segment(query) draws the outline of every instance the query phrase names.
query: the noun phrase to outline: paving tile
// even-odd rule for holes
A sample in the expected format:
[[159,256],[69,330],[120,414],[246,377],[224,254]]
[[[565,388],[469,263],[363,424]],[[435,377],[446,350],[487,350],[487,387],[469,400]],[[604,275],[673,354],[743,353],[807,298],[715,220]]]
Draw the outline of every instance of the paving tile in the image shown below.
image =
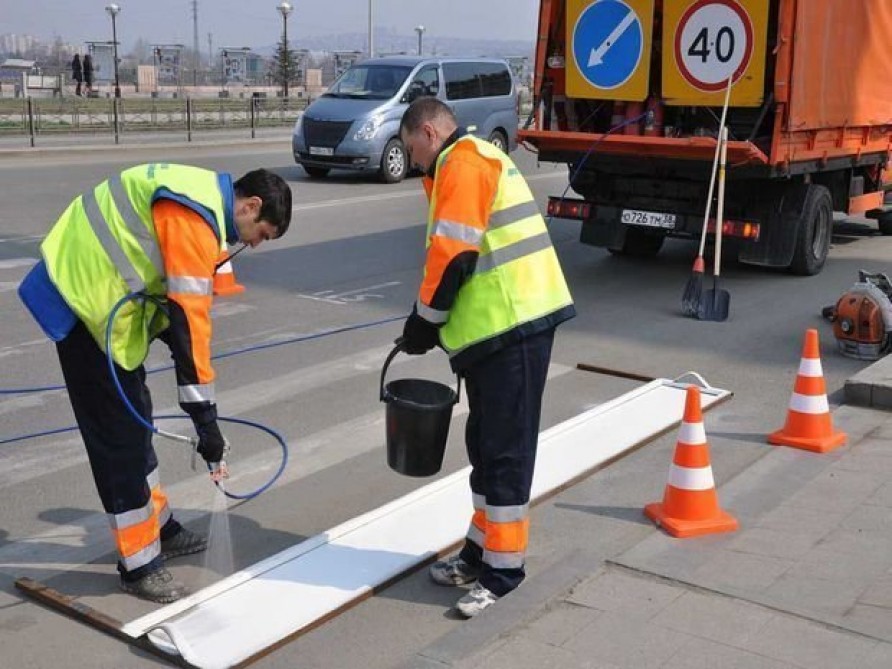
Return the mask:
[[884,454],[880,455],[866,454],[856,452],[852,452],[847,454],[837,463],[836,467],[841,470],[856,472],[883,472],[887,474],[892,473],[892,454],[888,455]]
[[870,504],[874,505],[883,506],[887,508],[892,508],[892,481],[879,488],[866,500],[866,504]]
[[783,504],[777,508],[755,520],[753,526],[776,530],[780,532],[807,533],[823,530],[828,532],[840,523],[848,515],[843,512],[816,509],[788,504]]
[[790,573],[797,573],[804,576],[821,579],[845,581],[867,585],[883,576],[892,566],[892,555],[876,551],[853,553],[846,549],[844,553],[835,546],[819,544],[791,568]]
[[840,527],[827,535],[819,542],[818,547],[828,548],[844,554],[859,555],[892,555],[892,532],[879,530],[851,529]]
[[736,648],[704,639],[695,638],[676,652],[674,656],[660,669],[796,669],[795,665],[758,655]]
[[878,643],[874,648],[864,659],[859,669],[889,669],[892,665],[892,643]]
[[784,531],[758,527],[741,531],[726,547],[730,550],[757,555],[784,558],[793,560],[801,557],[807,553],[833,528],[829,527],[814,530],[810,532],[796,531],[798,532]]
[[871,437],[864,439],[857,444],[853,446],[850,452],[853,455],[867,455],[880,456],[892,458],[892,432],[887,438]]
[[820,474],[786,501],[791,504],[836,512],[851,512],[874,493],[884,482],[887,476],[884,472],[854,472],[832,468]]
[[892,643],[892,608],[862,604],[856,604],[844,615],[843,622],[846,627]]
[[574,588],[567,598],[570,602],[602,611],[617,612],[644,619],[652,617],[685,592],[684,588],[675,586],[644,576],[640,576],[616,570],[608,570]]
[[844,529],[852,530],[871,531],[878,531],[883,533],[887,536],[892,536],[892,515],[887,508],[874,505],[866,504],[857,508],[841,522],[840,527]]
[[673,602],[649,622],[654,624],[720,643],[738,646],[744,646],[747,640],[773,619],[774,615],[768,610],[741,600],[728,597],[697,592],[688,592]]
[[767,626],[755,637],[747,643],[746,650],[796,665],[805,669],[854,669],[862,667],[861,663],[874,649],[877,642],[854,634],[849,634],[826,627],[817,623],[791,617],[778,615],[771,625]]
[[889,608],[892,611],[892,576],[888,575],[871,584],[859,598],[859,603]]
[[793,569],[768,587],[763,593],[772,603],[781,607],[789,606],[793,611],[805,611],[822,618],[831,617],[841,617],[855,604],[864,588],[863,584],[836,580],[822,580],[800,574]]
[[680,648],[693,637],[652,624],[641,623],[641,619],[612,612],[608,612],[599,617],[593,624],[585,627],[561,647],[581,658],[596,658],[600,661],[631,669],[658,669]]
[[530,640],[560,646],[583,628],[593,623],[602,612],[595,609],[560,601],[555,604],[540,617],[527,625],[522,631],[523,635]]
[[462,664],[459,666],[477,669],[567,669],[571,667],[582,669],[618,669],[606,663],[597,664],[593,661],[575,655],[571,652],[555,646],[519,636],[512,636],[508,641],[489,653],[470,662]]
[[751,555],[735,551],[721,550],[708,562],[695,571],[693,583],[722,591],[762,591],[790,568],[795,562],[773,557]]

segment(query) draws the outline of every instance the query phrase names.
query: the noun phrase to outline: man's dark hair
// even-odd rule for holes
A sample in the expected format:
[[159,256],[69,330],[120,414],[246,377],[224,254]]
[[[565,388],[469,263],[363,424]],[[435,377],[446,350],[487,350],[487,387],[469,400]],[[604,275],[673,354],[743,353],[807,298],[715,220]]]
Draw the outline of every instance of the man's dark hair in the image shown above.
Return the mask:
[[416,99],[409,106],[402,118],[400,126],[400,132],[415,133],[425,122],[431,122],[439,118],[446,118],[457,124],[455,116],[451,108],[437,98],[430,96],[425,96]]
[[280,176],[268,170],[260,168],[247,173],[233,184],[236,195],[240,197],[259,197],[262,201],[259,219],[266,221],[277,229],[277,237],[282,237],[288,229],[292,213],[292,195],[290,187]]

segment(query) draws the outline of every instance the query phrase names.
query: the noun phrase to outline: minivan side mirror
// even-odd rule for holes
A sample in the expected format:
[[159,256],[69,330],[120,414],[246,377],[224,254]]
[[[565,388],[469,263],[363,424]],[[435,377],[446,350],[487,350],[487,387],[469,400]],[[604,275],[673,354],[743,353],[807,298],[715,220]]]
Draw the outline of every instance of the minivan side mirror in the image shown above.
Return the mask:
[[425,93],[425,87],[423,83],[418,81],[411,82],[407,91],[403,98],[403,101],[410,104],[416,99],[423,96]]

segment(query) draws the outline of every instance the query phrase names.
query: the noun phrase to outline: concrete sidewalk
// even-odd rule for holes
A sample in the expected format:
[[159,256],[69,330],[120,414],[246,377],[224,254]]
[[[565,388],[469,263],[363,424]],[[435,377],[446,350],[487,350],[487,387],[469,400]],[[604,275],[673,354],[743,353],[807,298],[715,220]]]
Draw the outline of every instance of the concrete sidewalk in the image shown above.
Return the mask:
[[[637,544],[611,555],[576,549],[560,561],[530,574],[524,585],[470,623],[464,624],[415,655],[406,668],[540,669],[545,667],[607,669],[795,669],[887,669],[892,666],[892,414],[874,409],[845,406],[834,412],[834,423],[849,434],[849,443],[831,454],[819,455],[793,449],[765,446],[764,455],[719,488],[720,504],[739,519],[741,529],[734,533],[678,541],[654,528]],[[662,491],[652,491],[639,505],[659,499]]]

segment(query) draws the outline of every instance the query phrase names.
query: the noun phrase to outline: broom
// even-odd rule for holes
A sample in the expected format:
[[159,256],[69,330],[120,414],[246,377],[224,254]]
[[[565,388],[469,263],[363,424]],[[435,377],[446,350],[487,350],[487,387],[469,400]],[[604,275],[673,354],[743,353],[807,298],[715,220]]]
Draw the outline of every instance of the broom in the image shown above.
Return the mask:
[[722,133],[725,125],[733,77],[733,73],[728,80],[717,139],[716,147],[712,169],[698,253],[693,265],[692,272],[685,287],[682,298],[682,313],[686,316],[696,318],[699,314],[705,267],[704,256],[706,237],[716,178],[720,151]]

